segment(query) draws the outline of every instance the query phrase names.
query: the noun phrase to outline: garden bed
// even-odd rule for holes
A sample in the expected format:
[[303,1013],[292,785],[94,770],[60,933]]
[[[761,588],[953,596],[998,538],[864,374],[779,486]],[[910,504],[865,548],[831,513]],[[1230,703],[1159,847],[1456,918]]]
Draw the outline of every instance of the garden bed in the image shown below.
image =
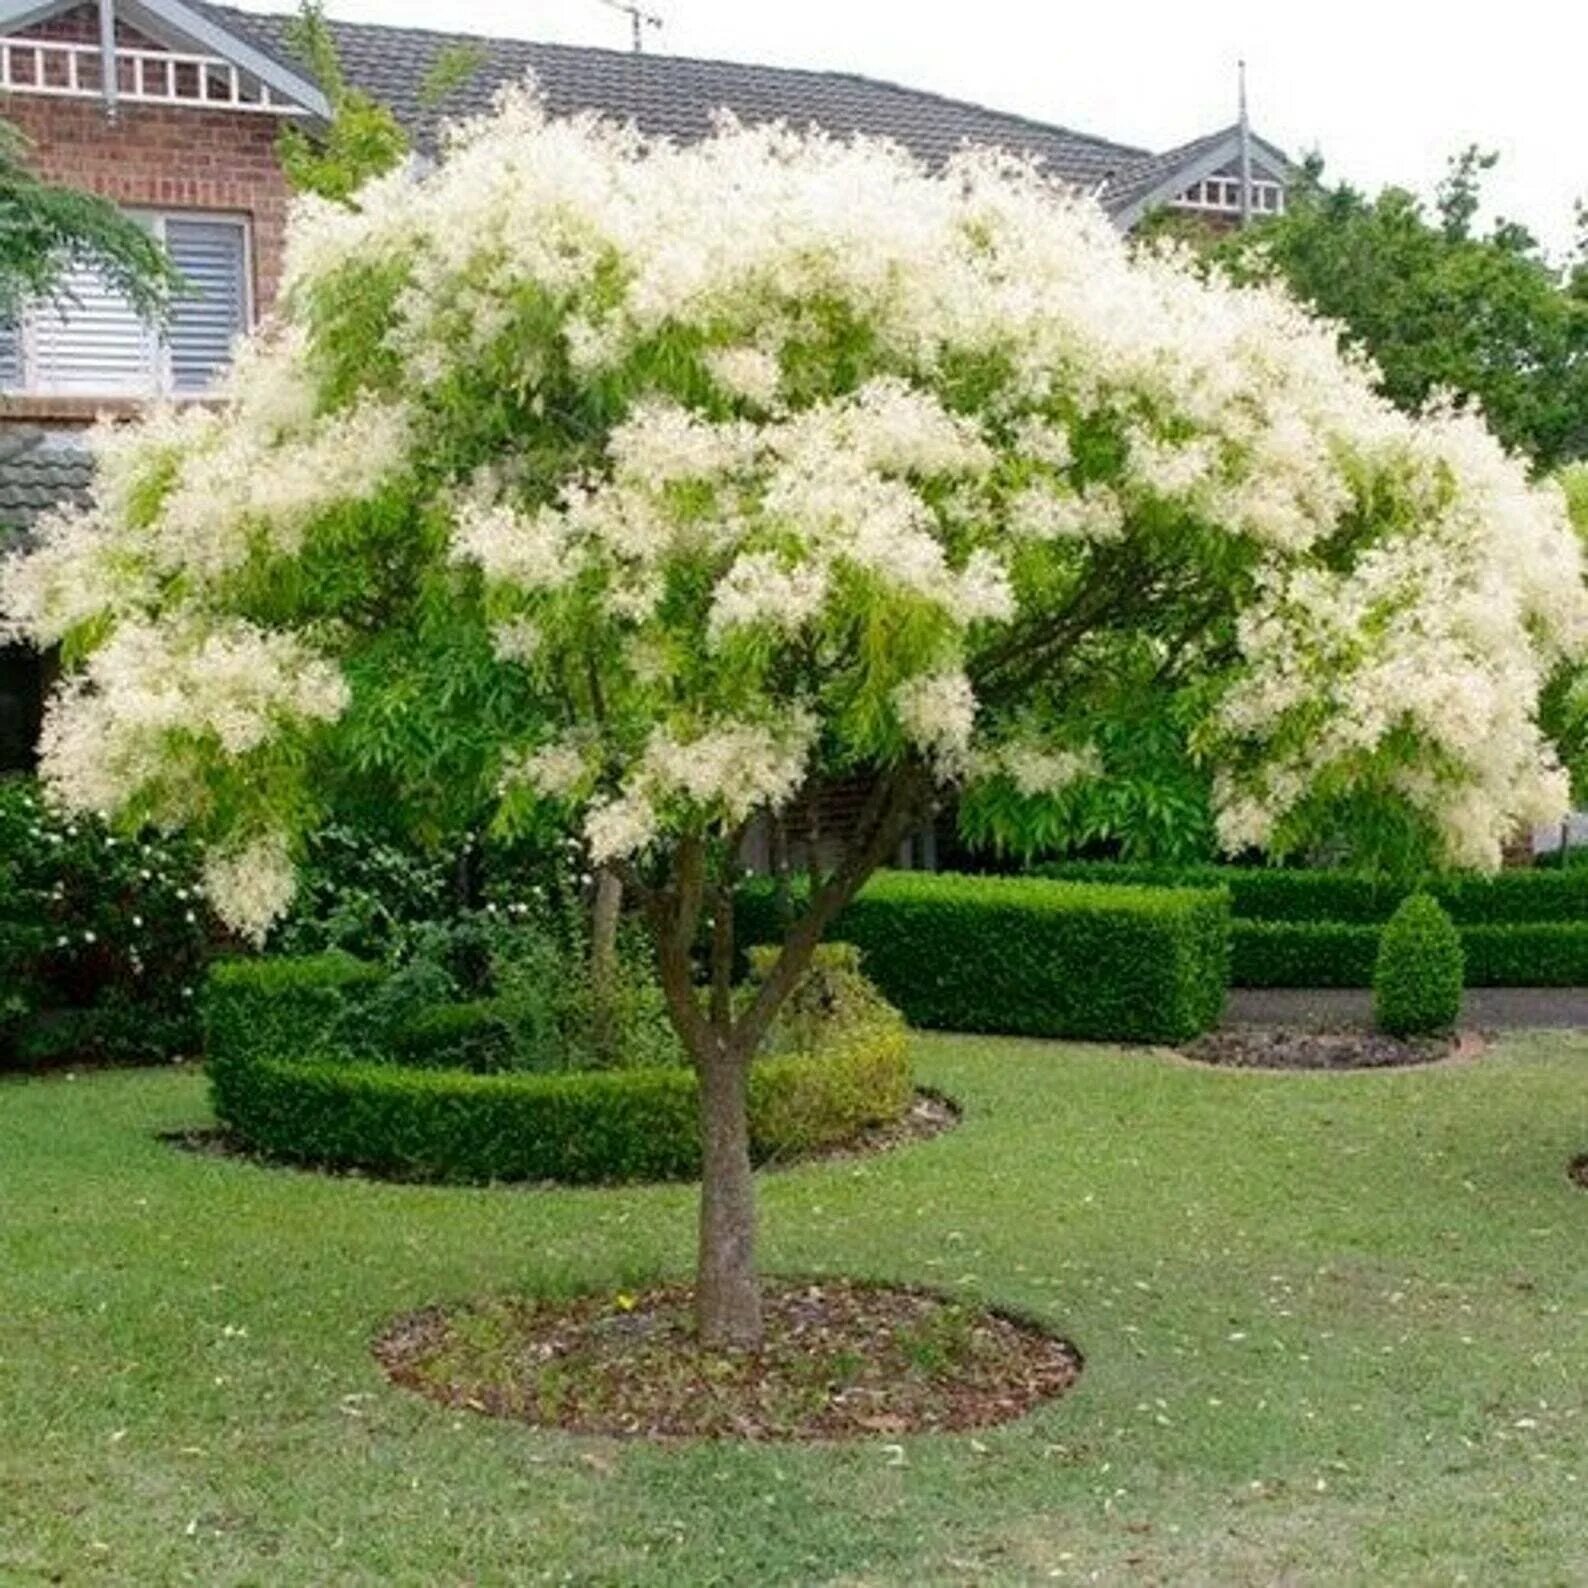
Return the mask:
[[764,1295],[765,1340],[757,1352],[705,1352],[695,1340],[691,1294],[684,1286],[558,1303],[511,1299],[425,1310],[398,1319],[375,1343],[375,1355],[392,1380],[444,1405],[579,1433],[654,1439],[835,1440],[981,1428],[1010,1421],[1071,1388],[1081,1368],[1080,1356],[1069,1344],[1029,1322],[919,1290],[836,1282],[768,1284]]
[[1484,1037],[1470,1032],[1441,1037],[1396,1038],[1377,1032],[1359,1029],[1311,1030],[1279,1026],[1239,1025],[1206,1035],[1178,1050],[1187,1058],[1207,1065],[1248,1069],[1332,1071],[1389,1068],[1424,1065],[1455,1059],[1476,1057],[1487,1046]]

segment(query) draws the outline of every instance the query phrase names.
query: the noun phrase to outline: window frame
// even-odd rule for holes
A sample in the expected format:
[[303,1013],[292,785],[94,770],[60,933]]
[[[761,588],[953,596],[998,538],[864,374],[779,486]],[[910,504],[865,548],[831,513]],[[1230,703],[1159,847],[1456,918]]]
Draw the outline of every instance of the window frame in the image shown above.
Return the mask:
[[[1241,178],[1215,173],[1187,186],[1171,203],[1172,208],[1222,215],[1238,215],[1240,211]],[[1282,181],[1266,175],[1252,178],[1252,211],[1254,215],[1271,216],[1284,215],[1286,208],[1286,188]]]
[[[143,321],[141,344],[150,373],[149,380],[136,386],[107,385],[102,389],[68,389],[41,383],[38,378],[38,306],[23,309],[16,322],[18,383],[0,383],[0,395],[18,399],[106,401],[136,401],[163,400],[181,403],[207,400],[213,393],[178,389],[174,378],[171,341],[162,328],[152,321]],[[130,205],[123,210],[131,218],[149,221],[152,234],[165,246],[168,226],[172,221],[229,226],[239,233],[242,319],[237,334],[248,335],[256,324],[253,219],[247,212]],[[72,304],[64,302],[62,312],[69,318]],[[225,369],[216,369],[217,380]]]

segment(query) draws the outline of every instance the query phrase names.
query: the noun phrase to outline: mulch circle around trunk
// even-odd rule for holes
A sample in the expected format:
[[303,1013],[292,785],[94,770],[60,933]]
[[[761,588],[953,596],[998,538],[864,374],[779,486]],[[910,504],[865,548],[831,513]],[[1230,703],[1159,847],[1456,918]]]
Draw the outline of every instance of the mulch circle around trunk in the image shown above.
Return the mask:
[[1588,1190],[1588,1154],[1583,1154],[1572,1160],[1568,1167],[1569,1177],[1581,1188]]
[[631,1296],[592,1296],[561,1302],[503,1299],[423,1310],[397,1319],[375,1342],[374,1353],[391,1380],[446,1406],[584,1434],[649,1439],[837,1440],[983,1428],[1015,1419],[1072,1387],[1082,1362],[1075,1348],[1033,1323],[921,1290],[837,1281],[769,1281],[764,1288],[765,1343],[754,1352],[707,1352],[697,1345],[689,1287],[666,1286]]
[[[909,1106],[899,1120],[867,1128],[851,1140],[797,1156],[774,1159],[758,1167],[772,1172],[804,1163],[864,1157],[932,1138],[957,1126],[963,1113],[952,1097],[928,1088],[918,1088]],[[336,1165],[315,1165],[258,1151],[222,1126],[208,1126],[161,1132],[158,1139],[180,1150],[202,1156],[244,1162],[257,1166],[313,1174],[405,1184],[445,1183],[417,1176],[405,1177]],[[513,1189],[553,1189],[559,1181],[514,1181],[499,1183]]]
[[1447,1060],[1477,1057],[1487,1047],[1487,1039],[1478,1033],[1466,1032],[1449,1036],[1402,1039],[1362,1029],[1319,1031],[1273,1026],[1232,1026],[1206,1035],[1178,1050],[1187,1058],[1210,1065],[1248,1069],[1336,1071],[1425,1065]]

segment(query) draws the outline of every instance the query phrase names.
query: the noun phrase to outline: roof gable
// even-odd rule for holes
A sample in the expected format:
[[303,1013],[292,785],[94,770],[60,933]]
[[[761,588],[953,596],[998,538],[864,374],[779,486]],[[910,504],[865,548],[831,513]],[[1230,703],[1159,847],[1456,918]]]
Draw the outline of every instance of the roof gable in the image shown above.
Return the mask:
[[[1240,159],[1241,137],[1240,127],[1233,125],[1123,168],[1114,174],[1102,196],[1105,207],[1123,229],[1130,229],[1152,210],[1172,201],[1189,187]],[[1250,140],[1254,166],[1260,166],[1268,178],[1288,185],[1296,175],[1296,167],[1278,147],[1254,134]]]
[[[313,117],[323,120],[330,116],[330,106],[322,90],[309,73],[275,53],[261,50],[253,39],[215,14],[214,8],[195,5],[186,0],[118,0],[116,17],[172,50],[199,52],[230,64]],[[52,17],[78,9],[83,0],[0,0],[0,35],[14,34]]]

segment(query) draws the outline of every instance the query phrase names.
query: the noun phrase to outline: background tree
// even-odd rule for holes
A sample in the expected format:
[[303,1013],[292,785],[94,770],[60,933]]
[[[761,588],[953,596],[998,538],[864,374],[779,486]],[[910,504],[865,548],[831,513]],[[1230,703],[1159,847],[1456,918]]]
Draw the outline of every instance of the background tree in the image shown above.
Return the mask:
[[347,82],[330,26],[325,19],[322,0],[306,0],[288,28],[288,42],[319,85],[332,109],[329,125],[309,131],[288,123],[277,138],[277,150],[288,184],[296,191],[347,204],[360,185],[397,167],[410,153],[409,139],[389,108]]
[[1315,159],[1289,197],[1286,213],[1215,243],[1211,255],[1248,276],[1274,271],[1306,302],[1342,324],[1379,365],[1385,395],[1412,412],[1442,390],[1477,399],[1497,435],[1547,469],[1588,453],[1588,280],[1580,261],[1563,269],[1550,262],[1525,227],[1501,219],[1485,234],[1476,230],[1484,177],[1497,158],[1471,147],[1453,160],[1431,213],[1410,191],[1390,186],[1373,199],[1347,184],[1327,185]]
[[[989,831],[1017,843],[1125,757],[1127,710],[1144,692],[1175,705],[1180,739],[1210,772],[1222,843],[1285,850],[1348,816],[1415,835],[1458,864],[1492,864],[1517,821],[1555,818],[1567,787],[1533,720],[1542,677],[1588,633],[1581,558],[1558,488],[1538,487],[1471,416],[1404,416],[1284,292],[1201,279],[1175,260],[1134,255],[1101,214],[998,155],[967,156],[931,177],[894,149],[734,126],[686,149],[587,123],[551,123],[519,93],[426,172],[401,171],[360,189],[356,207],[308,200],[294,218],[281,326],[240,362],[226,407],[160,416],[104,440],[95,500],[5,573],[0,602],[33,637],[61,644],[74,671],[50,705],[44,773],[62,803],[191,829],[207,848],[206,891],[225,919],[259,937],[290,901],[301,837],[347,789],[374,789],[437,822],[489,805],[500,833],[574,832],[595,864],[618,868],[650,925],[672,1020],[699,1073],[704,1164],[697,1302],[708,1344],[753,1345],[760,1332],[745,1088],[760,1040],[836,915],[945,791],[971,791]],[[746,832],[834,778],[860,776],[871,792],[840,850],[817,861],[770,969],[749,990],[734,987],[733,897]]]
[[[1569,660],[1554,671],[1542,695],[1539,718],[1547,737],[1571,776],[1573,807],[1581,809],[1588,801],[1588,667]],[[1573,464],[1560,471],[1556,481],[1564,493],[1572,525],[1580,541],[1588,548],[1588,464]],[[1563,847],[1570,839],[1569,831],[1562,830]]]
[[12,318],[30,301],[47,300],[59,293],[64,276],[74,268],[91,267],[146,316],[159,317],[180,281],[161,245],[149,231],[104,198],[41,180],[27,165],[27,141],[13,126],[0,120],[0,322]]
[[[412,152],[408,136],[389,107],[348,83],[332,30],[325,17],[322,0],[306,0],[287,31],[290,46],[322,88],[333,110],[328,126],[308,131],[290,124],[283,129],[276,146],[288,181],[293,190],[348,204],[361,185],[398,167]],[[438,53],[419,90],[422,106],[429,112],[440,112],[483,66],[488,54],[483,45],[471,41],[447,44]]]

